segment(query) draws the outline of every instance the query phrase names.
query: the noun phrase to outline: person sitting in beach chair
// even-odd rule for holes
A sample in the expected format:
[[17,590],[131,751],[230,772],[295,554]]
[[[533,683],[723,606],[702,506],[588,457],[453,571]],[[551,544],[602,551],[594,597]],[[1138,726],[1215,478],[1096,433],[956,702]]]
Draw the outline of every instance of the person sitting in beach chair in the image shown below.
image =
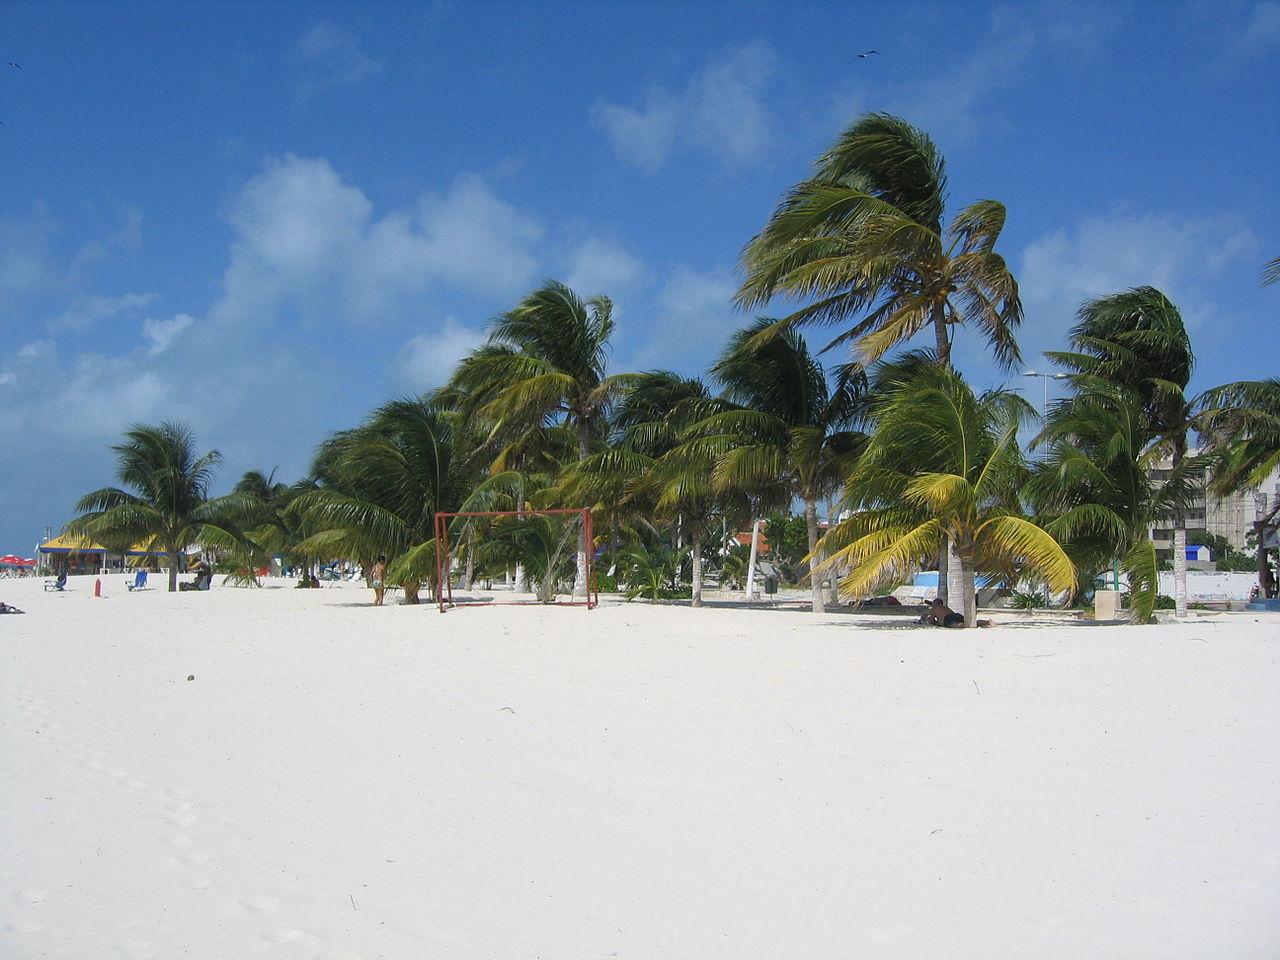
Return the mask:
[[52,581],[46,580],[43,586],[45,591],[65,591],[68,576],[66,570],[61,570],[56,579]]
[[137,570],[133,583],[126,583],[127,590],[131,592],[137,590],[143,590],[147,588],[148,571],[144,568]]

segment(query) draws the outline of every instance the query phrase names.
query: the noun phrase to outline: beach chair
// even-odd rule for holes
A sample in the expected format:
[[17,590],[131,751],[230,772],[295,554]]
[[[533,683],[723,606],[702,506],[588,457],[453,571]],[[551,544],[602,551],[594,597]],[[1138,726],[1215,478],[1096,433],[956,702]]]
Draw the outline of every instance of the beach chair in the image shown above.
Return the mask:
[[146,569],[139,569],[136,573],[134,581],[126,584],[128,591],[132,592],[136,590],[143,590],[147,589],[148,572]]
[[43,585],[44,591],[65,591],[67,579],[67,573],[64,571],[58,574],[57,580],[46,580]]

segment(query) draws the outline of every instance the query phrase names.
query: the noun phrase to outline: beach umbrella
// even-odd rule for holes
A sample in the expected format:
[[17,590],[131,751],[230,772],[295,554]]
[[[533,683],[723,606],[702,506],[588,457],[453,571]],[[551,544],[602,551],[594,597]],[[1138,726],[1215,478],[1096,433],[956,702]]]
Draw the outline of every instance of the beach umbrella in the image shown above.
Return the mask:
[[11,554],[0,557],[0,565],[9,566],[15,566],[23,564],[22,558],[12,554]]

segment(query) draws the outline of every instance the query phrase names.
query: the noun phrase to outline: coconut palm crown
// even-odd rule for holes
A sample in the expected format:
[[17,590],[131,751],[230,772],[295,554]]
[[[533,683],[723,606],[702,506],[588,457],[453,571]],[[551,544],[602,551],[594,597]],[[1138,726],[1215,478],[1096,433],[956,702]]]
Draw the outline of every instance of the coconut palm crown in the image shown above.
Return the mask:
[[780,297],[806,304],[779,322],[781,327],[799,323],[840,324],[854,320],[829,346],[852,341],[864,366],[931,326],[939,364],[950,365],[953,326],[966,324],[981,331],[1000,365],[1009,368],[1021,359],[1014,335],[1023,315],[1017,285],[1002,256],[994,250],[1005,221],[1005,206],[993,199],[980,200],[961,210],[944,229],[946,181],[944,158],[928,135],[898,117],[876,113],[857,119],[818,161],[813,176],[794,186],[741,256],[745,279],[737,294],[738,305],[750,310]]
[[1024,516],[1018,494],[1028,472],[1016,439],[1019,424],[1034,414],[1024,399],[1003,391],[976,396],[960,378],[948,371],[924,368],[909,380],[895,384],[873,410],[874,434],[849,478],[847,505],[853,512],[824,538],[827,565],[839,564],[851,570],[840,584],[846,594],[857,597],[907,577],[915,564],[930,562],[947,537],[955,548],[964,586],[963,610],[967,625],[976,623],[976,572],[1015,569],[1040,576],[1057,592],[1075,587],[1076,568],[1054,537]]
[[225,523],[228,507],[233,505],[233,497],[209,500],[208,493],[215,469],[222,459],[217,449],[197,455],[193,434],[187,425],[169,422],[157,426],[133,425],[125,434],[124,441],[110,448],[116,453],[118,478],[127,489],[109,486],[83,496],[74,507],[80,515],[67,525],[68,532],[81,535],[122,551],[140,542],[169,555],[169,591],[176,591],[179,561],[184,548],[199,540],[233,543],[238,534]]

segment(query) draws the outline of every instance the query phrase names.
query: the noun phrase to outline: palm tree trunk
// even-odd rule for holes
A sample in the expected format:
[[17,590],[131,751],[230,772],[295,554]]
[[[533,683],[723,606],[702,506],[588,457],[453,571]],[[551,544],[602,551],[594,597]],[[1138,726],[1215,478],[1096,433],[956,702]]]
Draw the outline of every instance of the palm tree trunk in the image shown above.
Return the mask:
[[698,607],[702,606],[702,583],[703,573],[702,550],[702,539],[700,530],[691,533],[691,575],[692,579],[691,586],[691,607]]
[[936,303],[931,310],[931,321],[934,327],[937,359],[937,364],[944,369],[951,370],[950,353],[950,346],[944,308],[941,303]]
[[948,577],[949,579],[950,539],[944,535],[938,557],[938,581],[936,598],[945,605],[949,603]]
[[972,628],[976,626],[976,582],[975,571],[972,560],[961,557],[956,557],[956,564],[961,570],[960,580],[962,584],[963,594],[963,611],[965,627]]
[[[575,596],[586,596],[588,591],[587,576],[587,552],[586,531],[584,526],[578,533],[578,543],[576,557],[575,581],[573,590]],[[578,456],[580,460],[585,459],[590,453],[590,423],[584,418],[580,418],[577,422]]]
[[[1175,512],[1173,520],[1174,536],[1174,552],[1173,563],[1175,603],[1175,616],[1184,619],[1187,615],[1187,569],[1185,516],[1180,506]],[[1176,470],[1183,457],[1184,436],[1174,451],[1172,459],[1173,467]]]
[[168,575],[168,592],[177,592],[179,548],[171,544],[170,547],[170,561]]
[[475,572],[474,538],[472,532],[468,529],[466,556],[463,589],[469,591],[471,590],[474,582]]
[[817,554],[818,532],[817,509],[816,499],[812,497],[805,497],[804,502],[804,512],[809,552],[812,559],[810,563],[810,570],[812,601],[812,613],[825,613],[825,608],[821,577],[815,570],[821,560]]
[[[839,606],[839,589],[840,571],[832,569],[827,579],[829,585],[827,602],[834,607]],[[832,529],[836,521],[836,513],[834,499],[829,497],[827,502],[828,512],[828,530]]]
[[416,581],[401,583],[404,594],[404,598],[403,603],[415,605],[419,603],[419,585]]
[[[963,605],[967,599],[965,580],[966,572],[972,577],[972,571],[967,569],[962,557],[958,554],[954,541],[949,537],[946,542],[947,550],[947,598],[943,602],[948,604],[952,600],[956,601],[958,605]],[[940,589],[942,577],[940,572]]]
[[1184,618],[1188,615],[1187,604],[1187,562],[1186,549],[1187,543],[1185,523],[1182,513],[1178,511],[1174,518],[1173,561],[1175,604],[1175,617]]

